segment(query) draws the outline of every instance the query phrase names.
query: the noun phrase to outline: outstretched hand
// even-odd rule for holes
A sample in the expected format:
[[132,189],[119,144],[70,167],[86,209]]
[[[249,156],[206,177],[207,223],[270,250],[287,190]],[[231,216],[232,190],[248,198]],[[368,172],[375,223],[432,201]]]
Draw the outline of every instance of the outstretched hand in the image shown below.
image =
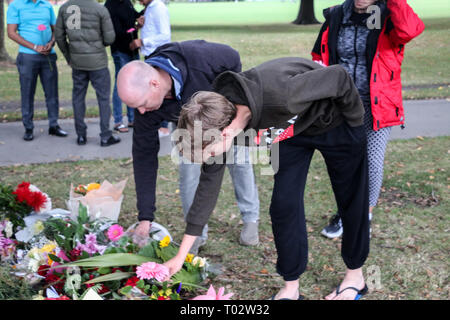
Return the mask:
[[169,270],[169,274],[165,280],[163,281],[169,281],[170,278],[179,271],[180,271],[183,265],[185,259],[175,256],[175,257],[171,259],[164,263],[164,264]]

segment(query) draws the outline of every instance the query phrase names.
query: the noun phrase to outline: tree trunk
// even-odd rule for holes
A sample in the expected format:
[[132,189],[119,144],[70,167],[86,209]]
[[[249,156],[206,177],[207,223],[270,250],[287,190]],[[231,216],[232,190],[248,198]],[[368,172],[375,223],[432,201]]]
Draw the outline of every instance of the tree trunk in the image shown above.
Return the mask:
[[297,18],[291,23],[296,24],[317,24],[320,22],[315,18],[314,7],[314,0],[301,0],[299,11]]
[[5,43],[5,25],[4,8],[4,4],[5,0],[0,0],[0,62],[3,62],[14,63],[14,61],[8,54],[6,50]]

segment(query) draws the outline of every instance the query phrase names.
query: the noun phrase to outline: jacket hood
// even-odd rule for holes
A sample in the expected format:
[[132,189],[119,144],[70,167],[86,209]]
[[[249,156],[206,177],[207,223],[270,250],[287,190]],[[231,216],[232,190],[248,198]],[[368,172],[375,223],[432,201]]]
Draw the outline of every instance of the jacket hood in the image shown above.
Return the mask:
[[222,72],[214,81],[213,84],[214,91],[218,92],[234,103],[239,104],[248,105],[252,112],[252,119],[248,126],[252,128],[256,127],[260,118],[262,109],[259,106],[263,105],[262,85],[256,69],[251,69],[241,74],[230,71]]

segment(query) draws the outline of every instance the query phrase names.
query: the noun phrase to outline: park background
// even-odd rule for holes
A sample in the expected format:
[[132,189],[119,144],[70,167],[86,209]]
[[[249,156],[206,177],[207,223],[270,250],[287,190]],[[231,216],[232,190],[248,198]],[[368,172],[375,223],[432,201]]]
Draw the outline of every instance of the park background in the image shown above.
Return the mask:
[[[450,137],[425,138],[420,136],[413,139],[391,141],[388,147],[385,165],[385,178],[379,204],[374,212],[371,252],[365,268],[374,288],[368,299],[449,299],[449,251],[448,222],[450,183],[449,173]],[[172,41],[199,39],[229,44],[240,52],[244,70],[275,57],[298,56],[308,58],[321,25],[296,25],[291,23],[297,16],[300,1],[274,1],[210,2],[170,2],[168,6],[172,25]],[[226,286],[228,291],[235,292],[234,299],[264,299],[276,292],[282,283],[275,271],[276,256],[268,211],[271,195],[273,177],[260,175],[260,166],[256,165],[255,170],[261,203],[260,244],[257,248],[238,245],[240,217],[229,175],[226,174],[218,204],[210,221],[210,239],[200,254],[224,266],[224,273],[213,280],[214,286]],[[450,2],[446,0],[409,0],[408,2],[425,22],[425,32],[406,46],[402,75],[404,99],[450,99]],[[109,159],[0,167],[0,183],[15,185],[25,180],[31,182],[50,195],[54,207],[66,208],[70,184],[82,184],[107,179],[114,182],[129,178],[119,221],[124,227],[136,222],[135,192],[130,154],[124,154],[122,160]],[[316,153],[312,162],[305,194],[305,205],[308,227],[310,252],[308,270],[300,279],[301,292],[310,299],[320,299],[332,291],[344,275],[345,267],[340,257],[340,241],[324,239],[319,233],[335,210],[334,198],[321,154]],[[157,221],[167,227],[176,240],[180,241],[184,230],[178,184],[178,173],[169,157],[161,157],[157,189]],[[20,90],[17,70],[14,65],[0,64],[0,122],[20,121]],[[71,117],[71,70],[56,46],[58,56],[59,86],[62,117]],[[44,95],[39,83],[37,90],[35,119],[45,119]],[[323,23],[322,9],[343,1],[315,0],[315,17]],[[94,91],[90,87],[88,94],[89,116],[98,116]],[[18,45],[5,37],[6,50],[13,59],[17,55]],[[26,299],[32,296],[27,288],[22,287],[8,298]],[[110,55],[109,66],[112,75],[115,69]],[[0,284],[5,274],[4,269],[0,275]],[[53,7],[57,13],[61,2]],[[136,9],[143,8],[136,2]]]

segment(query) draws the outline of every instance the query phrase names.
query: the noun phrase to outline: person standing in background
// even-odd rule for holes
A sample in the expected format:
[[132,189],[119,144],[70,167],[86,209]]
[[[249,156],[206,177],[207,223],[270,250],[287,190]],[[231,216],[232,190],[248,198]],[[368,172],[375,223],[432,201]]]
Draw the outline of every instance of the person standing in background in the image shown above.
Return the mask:
[[[343,4],[324,10],[326,20],[321,29],[312,52],[313,60],[327,66],[337,64],[343,66],[355,83],[365,107],[365,116],[364,123],[368,140],[367,146],[369,170],[369,221],[372,217],[372,212],[378,200],[383,178],[383,167],[385,152],[392,126],[403,125],[405,120],[402,102],[401,71],[401,66],[404,55],[404,45],[424,31],[424,24],[405,0],[390,0],[386,1],[364,0],[346,0]],[[329,225],[322,230],[322,235],[331,238],[339,237],[343,231],[341,216],[339,210],[331,220]],[[376,6],[379,16],[375,16],[375,25],[372,25],[370,6]],[[380,20],[378,27],[376,19]]]
[[[108,10],[102,5],[93,0],[70,0],[61,6],[58,15],[55,31],[56,41],[67,62],[72,68],[72,75],[73,83],[72,98],[77,144],[84,146],[87,142],[87,126],[84,120],[86,109],[85,99],[89,82],[91,82],[95,90],[99,107],[100,123],[100,145],[104,147],[119,143],[121,139],[113,135],[110,129],[111,108],[110,104],[111,82],[108,66],[108,58],[105,47],[114,43],[115,37],[114,28]],[[73,8],[79,8],[74,12],[78,12],[79,24],[74,17]]]
[[[108,10],[110,14],[116,36],[115,42],[111,45],[111,54],[113,58],[115,67],[115,81],[112,98],[114,125],[114,130],[122,133],[124,132],[128,132],[128,128],[123,124],[122,107],[122,102],[117,92],[117,75],[121,68],[127,63],[134,60],[139,60],[139,52],[137,49],[133,50],[130,49],[130,43],[137,38],[137,28],[142,27],[142,24],[137,23],[140,13],[137,12],[130,0],[107,0],[105,6]],[[128,127],[133,127],[134,117],[134,109],[127,106]]]
[[[168,10],[162,0],[140,0],[141,4],[145,6],[145,12],[144,14],[145,22],[141,30],[141,38],[135,40],[129,45],[132,50],[139,48],[142,54],[146,59],[154,52],[156,48],[171,41],[171,33],[170,18]],[[161,124],[161,127],[158,133],[161,138],[170,134],[170,130],[168,127],[168,121],[164,120]]]
[[34,127],[33,121],[34,109],[34,98],[38,76],[39,76],[45,95],[46,104],[49,124],[49,129],[48,134],[60,137],[66,137],[67,133],[58,126],[59,110],[58,87],[58,72],[56,63],[57,57],[53,47],[55,43],[54,28],[56,21],[56,17],[51,4],[43,0],[14,0],[9,6],[7,12],[7,33],[9,38],[19,44],[19,52],[16,61],[19,74],[21,94],[21,103],[22,121],[25,128],[25,133],[23,137],[24,141],[30,141],[34,139],[33,131]]

